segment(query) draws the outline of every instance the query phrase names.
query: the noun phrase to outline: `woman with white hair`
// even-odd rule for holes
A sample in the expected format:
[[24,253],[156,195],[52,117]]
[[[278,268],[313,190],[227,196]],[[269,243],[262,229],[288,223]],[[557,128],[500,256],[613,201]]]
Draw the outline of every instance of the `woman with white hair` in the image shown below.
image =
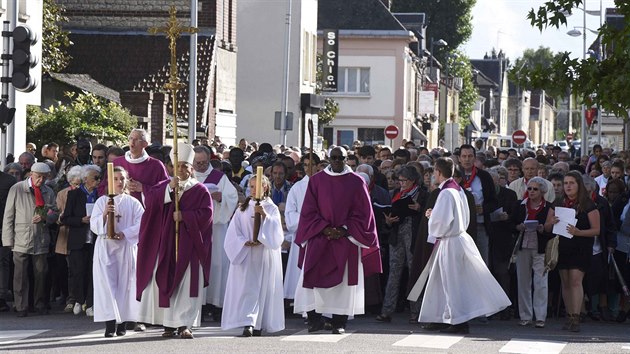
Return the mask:
[[[542,177],[534,177],[527,182],[527,188],[524,200],[520,203],[513,217],[514,224],[516,224],[516,230],[520,232],[516,265],[518,286],[518,304],[520,320],[519,325],[524,326],[532,325],[535,315],[535,328],[544,328],[547,314],[548,290],[548,276],[544,264],[546,244],[552,235],[544,230],[544,224],[547,218],[551,206],[543,197],[547,191],[548,186]],[[532,295],[532,271],[533,275],[533,298]]]
[[[121,167],[114,167],[114,204],[109,206],[109,196],[102,196],[96,201],[90,222],[90,228],[97,236],[94,251],[93,276],[94,284],[94,322],[106,322],[105,337],[113,337],[115,333],[120,336],[126,334],[125,326],[127,322],[137,322],[140,307],[140,303],[135,299],[137,247],[140,224],[144,209],[141,203],[135,198],[129,195],[127,185],[129,178],[126,170]],[[109,223],[114,223],[114,233],[113,238],[108,238],[107,232]],[[114,212],[114,220],[108,220],[108,212]]]
[[68,259],[68,284],[70,301],[74,301],[73,312],[76,316],[89,309],[92,313],[93,290],[92,283],[92,265],[94,236],[90,231],[90,216],[92,208],[98,197],[97,188],[100,181],[100,167],[93,165],[83,165],[81,169],[81,184],[75,189],[68,192],[67,201],[61,219],[62,224],[68,226],[68,239],[67,243]]

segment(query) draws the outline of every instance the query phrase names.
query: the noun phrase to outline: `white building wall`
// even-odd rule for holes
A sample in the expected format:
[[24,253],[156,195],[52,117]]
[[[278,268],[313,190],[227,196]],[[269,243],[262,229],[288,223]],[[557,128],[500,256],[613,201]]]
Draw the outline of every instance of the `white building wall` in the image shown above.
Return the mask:
[[[281,143],[281,130],[274,130],[274,115],[276,111],[282,111],[283,79],[285,51],[285,35],[288,0],[270,1],[241,0],[237,6],[237,45],[238,51],[237,68],[237,124],[236,131],[237,139],[244,138],[250,141],[267,142],[274,144]],[[292,16],[288,101],[288,111],[293,113],[293,131],[287,131],[287,145],[297,145],[299,141],[300,102],[302,53],[303,30],[316,34],[317,12],[317,0],[312,0],[293,1]],[[312,86],[309,91],[313,91]]]

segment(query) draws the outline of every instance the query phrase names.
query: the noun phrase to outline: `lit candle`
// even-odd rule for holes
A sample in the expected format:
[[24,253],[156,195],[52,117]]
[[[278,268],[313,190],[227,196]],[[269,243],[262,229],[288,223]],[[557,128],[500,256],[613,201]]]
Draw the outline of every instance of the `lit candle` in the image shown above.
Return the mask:
[[107,168],[108,188],[108,195],[111,195],[115,194],[114,187],[114,167],[113,163],[107,163]]
[[259,200],[262,199],[263,193],[262,181],[263,173],[263,168],[262,166],[258,166],[256,172],[256,194],[255,198]]

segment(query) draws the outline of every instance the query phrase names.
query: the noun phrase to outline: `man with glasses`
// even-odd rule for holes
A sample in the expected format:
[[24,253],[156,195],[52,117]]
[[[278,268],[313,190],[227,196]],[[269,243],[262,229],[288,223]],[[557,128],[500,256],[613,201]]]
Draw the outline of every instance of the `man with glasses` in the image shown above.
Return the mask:
[[382,271],[376,227],[367,187],[362,178],[354,173],[345,163],[347,152],[342,147],[334,147],[330,153],[330,165],[310,178],[302,207],[295,243],[300,246],[300,266],[302,270],[296,291],[294,312],[298,314],[307,312],[309,325],[308,331],[313,332],[325,329],[321,313],[332,313],[332,334],[344,334],[348,316],[364,314],[364,277]]
[[207,146],[199,145],[194,148],[194,156],[193,165],[195,178],[207,188],[210,193],[213,205],[213,212],[212,239],[213,245],[211,254],[210,277],[210,283],[206,291],[206,297],[204,303],[212,306],[213,319],[220,322],[221,310],[223,304],[229,267],[229,261],[223,247],[229,223],[238,203],[238,192],[226,175],[218,169],[214,169],[210,163],[211,151]]
[[[523,200],[528,197],[527,188],[528,181],[537,176],[538,162],[535,158],[526,158],[523,162],[523,177],[518,179],[514,181],[509,184],[509,188],[515,192],[517,196],[518,200]],[[543,179],[547,187],[544,196],[543,196],[546,201],[552,203],[555,199],[555,194],[553,185],[549,180]]]

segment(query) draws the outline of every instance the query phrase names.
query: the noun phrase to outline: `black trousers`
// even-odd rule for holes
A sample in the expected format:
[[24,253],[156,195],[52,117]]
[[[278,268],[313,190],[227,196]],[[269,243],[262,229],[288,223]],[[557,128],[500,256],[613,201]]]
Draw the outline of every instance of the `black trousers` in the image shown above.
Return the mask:
[[85,243],[81,249],[71,250],[69,251],[68,260],[68,282],[69,298],[73,299],[76,303],[85,304],[89,309],[93,304],[93,285],[92,272],[93,254],[94,246],[90,243]]

